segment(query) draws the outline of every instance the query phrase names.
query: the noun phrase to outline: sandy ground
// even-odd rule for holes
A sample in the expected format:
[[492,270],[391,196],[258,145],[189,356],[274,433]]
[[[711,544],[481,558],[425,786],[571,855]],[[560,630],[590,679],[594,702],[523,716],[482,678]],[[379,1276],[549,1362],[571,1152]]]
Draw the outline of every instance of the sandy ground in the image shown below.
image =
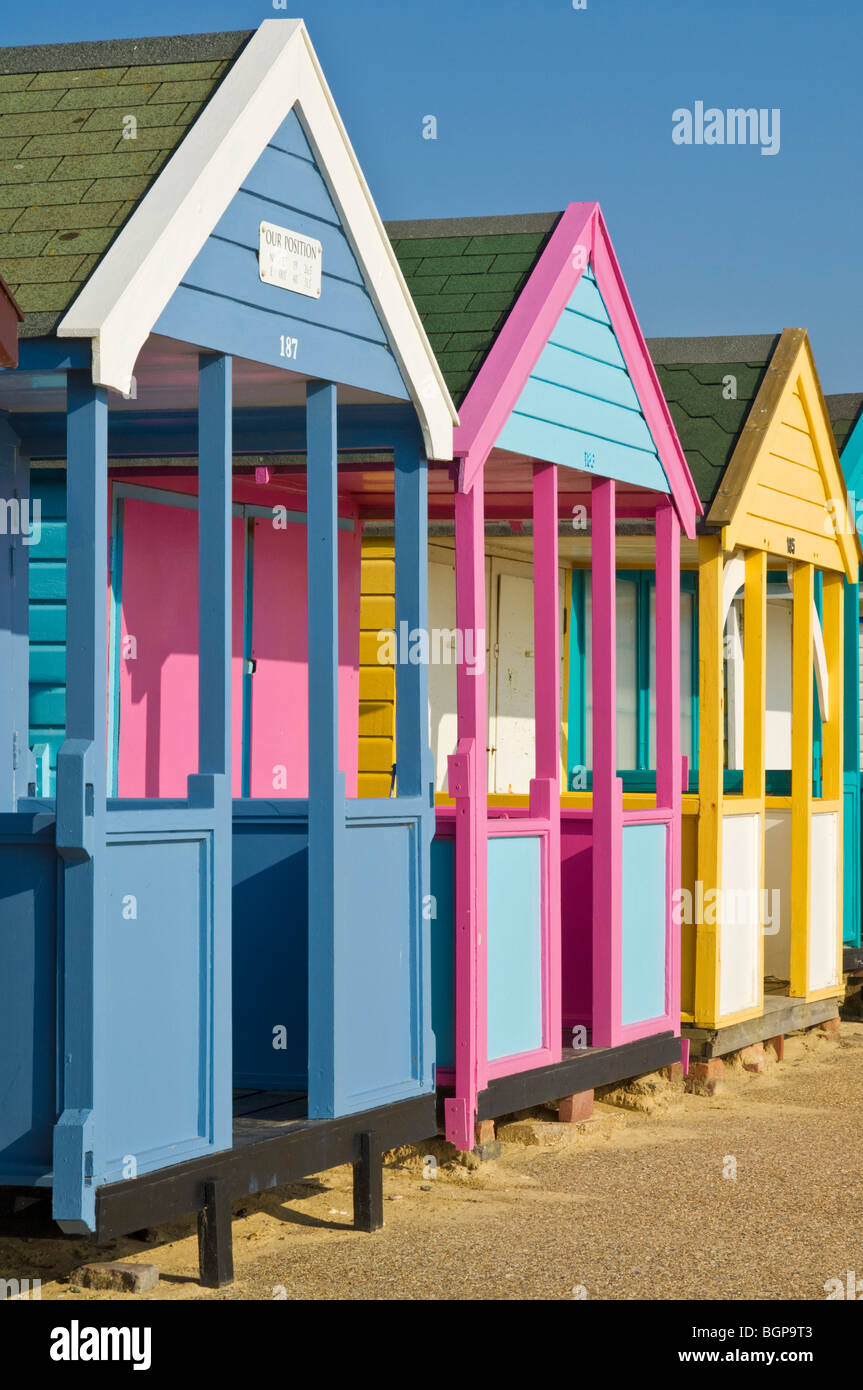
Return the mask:
[[[502,1156],[475,1169],[442,1165],[431,1181],[416,1161],[385,1173],[385,1229],[371,1236],[352,1231],[351,1169],[340,1169],[234,1206],[235,1285],[209,1291],[198,1284],[195,1230],[192,1220],[162,1228],[148,1243],[126,1239],[99,1248],[78,1242],[0,1241],[0,1277],[41,1277],[43,1299],[330,1299],[643,1299],[825,1299],[824,1281],[863,1269],[863,1237],[860,1233],[863,1024],[843,1024],[838,1043],[808,1035],[787,1039],[785,1060],[758,1076],[734,1069],[720,1094],[710,1098],[686,1095],[666,1084],[638,1088],[627,1100],[644,1111],[598,1103],[594,1119],[577,1130],[555,1126],[540,1131],[550,1144],[504,1143]],[[86,1259],[120,1259],[156,1263],[162,1275],[157,1289],[148,1295],[95,1294],[74,1284],[73,1270]],[[536,1137],[524,1124],[511,1133]]]

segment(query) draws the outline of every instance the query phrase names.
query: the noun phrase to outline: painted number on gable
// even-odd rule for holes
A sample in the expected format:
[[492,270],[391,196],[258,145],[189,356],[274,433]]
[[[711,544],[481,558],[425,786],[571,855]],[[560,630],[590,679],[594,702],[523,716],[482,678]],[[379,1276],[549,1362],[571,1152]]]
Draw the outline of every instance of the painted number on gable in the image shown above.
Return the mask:
[[280,335],[280,356],[284,358],[296,359],[298,352],[298,338],[284,335]]
[[594,451],[584,450],[584,468],[587,470],[594,470],[596,463],[596,456]]

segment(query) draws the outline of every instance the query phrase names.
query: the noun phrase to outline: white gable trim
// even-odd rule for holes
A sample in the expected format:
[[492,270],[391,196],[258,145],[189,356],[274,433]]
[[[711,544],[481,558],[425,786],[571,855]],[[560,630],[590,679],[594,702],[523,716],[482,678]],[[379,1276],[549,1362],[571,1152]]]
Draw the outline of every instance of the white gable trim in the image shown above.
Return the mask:
[[126,224],[58,326],[58,337],[92,338],[94,382],[128,393],[135,361],[162,310],[260,155],[291,109],[297,105],[319,164],[416,409],[430,458],[452,459],[452,429],[458,417],[302,21],[274,19],[264,20]]

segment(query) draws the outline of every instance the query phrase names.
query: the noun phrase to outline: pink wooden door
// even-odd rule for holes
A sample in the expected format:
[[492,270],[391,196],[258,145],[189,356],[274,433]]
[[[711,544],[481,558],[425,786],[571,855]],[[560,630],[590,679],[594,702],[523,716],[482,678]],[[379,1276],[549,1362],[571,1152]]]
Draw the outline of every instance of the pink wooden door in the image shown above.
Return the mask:
[[[122,505],[121,646],[118,655],[119,728],[117,794],[125,798],[186,796],[188,774],[197,769],[198,630],[197,507],[126,497]],[[243,522],[235,516],[232,535],[233,550],[232,775],[233,796],[241,795],[242,753]]]
[[[255,518],[253,534],[253,612],[251,653],[255,669],[251,678],[250,743],[250,796],[265,798],[281,796],[306,798],[308,789],[307,588],[306,530],[304,524],[290,521],[285,528],[275,528],[269,518]],[[358,722],[360,549],[358,529],[339,531],[339,678],[340,764],[346,775],[347,795],[356,797],[358,765]]]

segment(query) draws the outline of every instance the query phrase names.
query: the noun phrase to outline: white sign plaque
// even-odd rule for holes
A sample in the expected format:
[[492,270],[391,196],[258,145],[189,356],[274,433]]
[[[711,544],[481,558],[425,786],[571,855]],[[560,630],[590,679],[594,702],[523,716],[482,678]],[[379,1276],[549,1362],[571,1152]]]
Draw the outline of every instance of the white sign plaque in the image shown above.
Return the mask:
[[261,281],[310,297],[320,297],[322,277],[322,245],[319,241],[263,220],[260,224],[259,260],[259,273]]

